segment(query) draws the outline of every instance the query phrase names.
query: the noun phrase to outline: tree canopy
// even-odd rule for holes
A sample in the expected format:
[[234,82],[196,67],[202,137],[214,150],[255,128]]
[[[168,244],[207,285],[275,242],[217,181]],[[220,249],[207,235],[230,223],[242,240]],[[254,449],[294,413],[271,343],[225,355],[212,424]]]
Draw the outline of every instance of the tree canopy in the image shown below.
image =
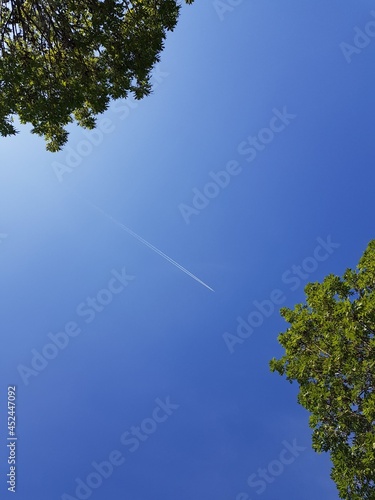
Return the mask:
[[305,287],[306,303],[296,305],[293,310],[286,308],[281,309],[281,314],[291,326],[277,338],[285,350],[285,355],[277,360],[273,358],[270,363],[270,369],[286,376],[290,382],[297,381],[299,385],[298,402],[311,413],[309,422],[313,432],[312,439],[313,447],[317,452],[329,451],[333,465],[331,477],[336,483],[341,498],[349,500],[375,499],[375,396],[374,392],[375,358],[375,239],[369,243],[355,270],[347,269],[343,276],[328,275],[321,283],[310,283]]
[[[64,0],[0,0],[0,134],[5,137],[17,133],[12,119],[17,114],[21,123],[31,123],[33,133],[46,137],[48,151],[58,151],[67,142],[68,134],[64,127],[75,120],[80,126],[91,129],[95,127],[95,115],[105,111],[111,99],[126,98],[129,92],[138,100],[151,92],[150,73],[155,64],[159,61],[167,31],[172,31],[177,23],[180,7],[176,0]],[[190,5],[194,0],[184,0]]]

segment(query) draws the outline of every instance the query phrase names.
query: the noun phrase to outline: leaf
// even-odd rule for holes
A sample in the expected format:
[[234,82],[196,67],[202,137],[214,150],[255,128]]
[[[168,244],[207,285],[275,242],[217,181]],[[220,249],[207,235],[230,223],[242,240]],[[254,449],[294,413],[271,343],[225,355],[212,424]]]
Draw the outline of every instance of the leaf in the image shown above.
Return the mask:
[[[32,132],[44,137],[49,151],[59,151],[67,141],[68,136],[65,127],[75,119],[80,126],[90,129],[95,126],[95,116],[105,111],[111,99],[125,98],[131,92],[137,100],[151,93],[150,77],[152,70],[160,58],[167,32],[175,28],[181,7],[176,0],[135,0],[131,2],[112,0],[90,0],[86,2],[45,0],[13,0],[8,7],[9,2],[2,2],[0,16],[0,135],[7,136],[17,133],[11,122],[13,116],[18,115],[21,123],[29,123],[33,126]],[[185,0],[190,5],[193,0]]]
[[329,275],[320,283],[310,283],[305,287],[306,304],[298,304],[292,309],[282,308],[280,312],[291,326],[277,338],[286,352],[279,360],[273,358],[270,362],[270,369],[286,376],[287,381],[299,383],[298,402],[310,412],[309,424],[313,429],[312,444],[315,451],[329,451],[333,465],[331,476],[336,483],[340,497],[346,500],[370,500],[375,498],[375,427],[375,284],[375,240],[371,240],[355,270],[347,269],[342,277]]

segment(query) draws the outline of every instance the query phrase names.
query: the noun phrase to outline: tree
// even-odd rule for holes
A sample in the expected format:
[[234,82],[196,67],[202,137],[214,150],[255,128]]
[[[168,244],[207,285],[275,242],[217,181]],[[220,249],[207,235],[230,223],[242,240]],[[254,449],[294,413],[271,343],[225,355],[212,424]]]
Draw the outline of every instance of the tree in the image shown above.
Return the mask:
[[279,335],[278,340],[285,350],[284,356],[277,360],[273,358],[270,363],[271,370],[285,376],[290,382],[297,381],[299,385],[298,402],[311,413],[309,423],[313,429],[312,440],[313,447],[317,452],[329,451],[333,465],[331,477],[336,483],[341,498],[348,500],[370,500],[375,498],[375,396],[374,392],[375,358],[375,239],[369,243],[355,270],[347,269],[342,278],[331,274],[320,283],[310,283],[305,288],[306,304],[297,304],[294,309],[282,308],[280,313],[291,326],[283,333]]
[[[106,111],[111,99],[126,98],[129,92],[138,100],[151,92],[150,73],[155,64],[159,61],[167,31],[172,31],[177,23],[180,7],[176,0],[0,0],[0,134],[5,137],[17,133],[13,123],[13,116],[18,114],[21,124],[29,123],[33,126],[32,132],[46,138],[48,151],[58,151],[67,142],[68,134],[64,127],[75,120],[80,126],[91,129],[95,127],[95,115]],[[194,0],[184,0],[190,5]]]

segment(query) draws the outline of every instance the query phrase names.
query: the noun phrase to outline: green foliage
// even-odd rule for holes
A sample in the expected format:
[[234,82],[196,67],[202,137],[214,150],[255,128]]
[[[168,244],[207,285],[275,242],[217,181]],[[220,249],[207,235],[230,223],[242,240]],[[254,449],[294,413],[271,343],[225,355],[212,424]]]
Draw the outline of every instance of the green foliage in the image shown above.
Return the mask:
[[313,430],[312,439],[313,447],[317,452],[329,451],[333,465],[331,476],[336,483],[341,498],[348,500],[370,500],[375,498],[375,396],[374,389],[375,367],[375,239],[369,243],[355,271],[348,268],[343,277],[329,275],[320,283],[311,283],[306,286],[306,304],[297,304],[293,310],[284,307],[280,313],[291,326],[277,338],[285,350],[285,355],[270,362],[271,371],[277,371],[291,382],[297,381],[300,387],[298,402],[310,412],[310,425]]
[[[155,64],[159,61],[167,31],[172,31],[177,23],[180,7],[176,0],[64,0],[0,0],[0,135],[5,136],[17,134],[13,122],[13,117],[18,114],[21,124],[30,123],[33,127],[32,132],[45,137],[48,151],[58,151],[67,141],[66,125],[76,120],[80,126],[91,129],[95,127],[95,115],[105,111],[111,99],[126,98],[130,91],[138,100],[151,93],[150,73]],[[184,0],[190,5],[194,0]]]

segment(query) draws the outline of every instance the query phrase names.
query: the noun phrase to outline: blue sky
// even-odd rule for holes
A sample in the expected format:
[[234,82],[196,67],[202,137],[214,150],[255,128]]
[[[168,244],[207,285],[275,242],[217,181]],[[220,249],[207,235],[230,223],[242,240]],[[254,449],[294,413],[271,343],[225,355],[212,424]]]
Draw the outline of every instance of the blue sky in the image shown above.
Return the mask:
[[[72,125],[68,146],[55,155],[45,151],[43,140],[30,134],[27,126],[20,127],[20,135],[0,141],[1,395],[2,445],[0,449],[1,492],[7,492],[6,402],[8,385],[17,386],[17,495],[20,500],[122,499],[241,500],[338,499],[336,487],[329,477],[330,457],[312,452],[307,412],[296,403],[297,387],[269,372],[268,360],[283,354],[276,337],[288,327],[278,314],[278,308],[304,301],[303,285],[354,266],[373,237],[374,135],[373,103],[375,39],[371,1],[209,1],[183,7],[177,29],[169,35],[155,78],[154,94],[140,102],[116,102],[98,121],[100,132],[88,133]],[[126,232],[111,217],[131,229],[214,289],[213,293]],[[240,338],[237,330],[241,321],[247,321]],[[38,358],[43,351],[51,359]]]

